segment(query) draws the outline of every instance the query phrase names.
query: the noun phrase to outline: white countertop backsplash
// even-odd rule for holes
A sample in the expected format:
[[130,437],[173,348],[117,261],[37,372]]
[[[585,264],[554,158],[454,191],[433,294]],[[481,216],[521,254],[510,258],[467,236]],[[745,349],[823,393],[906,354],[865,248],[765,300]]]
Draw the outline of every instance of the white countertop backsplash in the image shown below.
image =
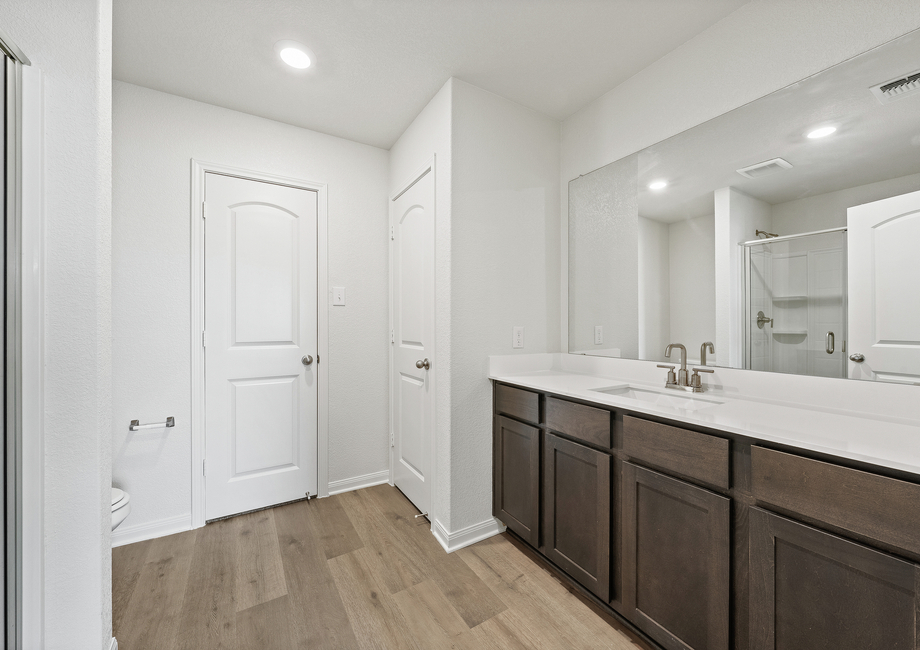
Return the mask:
[[[663,388],[667,371],[656,367],[654,362],[555,353],[543,354],[490,356],[489,378],[514,385],[648,414],[913,473],[920,475],[920,387],[872,382],[714,368],[715,373],[702,375],[707,391],[697,397],[725,402],[697,411],[661,406],[597,392],[596,389],[628,384],[655,389]],[[676,395],[691,396],[687,393],[674,391]]]

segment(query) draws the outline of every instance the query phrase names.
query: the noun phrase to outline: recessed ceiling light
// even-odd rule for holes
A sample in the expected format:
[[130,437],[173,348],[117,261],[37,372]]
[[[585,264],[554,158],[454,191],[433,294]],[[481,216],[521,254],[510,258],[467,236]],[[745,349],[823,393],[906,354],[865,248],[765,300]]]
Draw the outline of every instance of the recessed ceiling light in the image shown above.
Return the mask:
[[648,184],[648,188],[653,190],[657,190],[664,189],[669,184],[663,180],[658,180]]
[[298,42],[287,40],[283,40],[275,44],[275,51],[286,64],[296,69],[305,69],[310,67],[315,61],[315,57],[310,49]]
[[832,134],[837,130],[836,127],[830,126],[826,126],[828,127],[823,127],[813,130],[807,134],[807,138],[811,139],[815,139],[822,138],[828,136]]

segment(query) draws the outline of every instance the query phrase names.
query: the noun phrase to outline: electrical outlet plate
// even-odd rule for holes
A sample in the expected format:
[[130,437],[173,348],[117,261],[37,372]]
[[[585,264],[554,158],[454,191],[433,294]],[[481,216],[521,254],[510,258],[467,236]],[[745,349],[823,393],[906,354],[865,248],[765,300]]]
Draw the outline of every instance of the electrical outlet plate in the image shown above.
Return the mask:
[[524,347],[524,326],[513,326],[513,343],[512,347],[516,349]]

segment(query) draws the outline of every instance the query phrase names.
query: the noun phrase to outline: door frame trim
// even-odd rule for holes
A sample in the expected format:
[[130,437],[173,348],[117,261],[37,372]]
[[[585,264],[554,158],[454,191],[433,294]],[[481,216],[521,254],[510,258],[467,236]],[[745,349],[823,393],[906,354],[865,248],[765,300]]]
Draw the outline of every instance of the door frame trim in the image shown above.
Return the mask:
[[[392,210],[393,203],[429,172],[433,176],[432,211],[434,216],[431,266],[432,282],[435,295],[430,316],[432,323],[431,358],[435,363],[434,372],[429,371],[433,430],[430,441],[429,467],[430,489],[428,519],[433,532],[436,519],[437,505],[436,497],[437,493],[437,379],[439,371],[439,359],[437,354],[436,317],[437,276],[437,189],[436,154],[432,153],[430,158],[390,195],[388,203],[388,222],[391,228],[395,227]],[[394,314],[395,278],[393,247],[388,245],[389,271],[389,324],[391,335],[389,350],[388,384],[389,390],[389,485],[394,486],[394,461],[395,439],[394,405],[395,393],[395,342],[392,335],[395,331]],[[389,239],[388,244],[394,240]]]
[[204,297],[204,221],[202,211],[206,173],[211,173],[308,190],[317,192],[317,356],[327,362],[317,362],[317,496],[328,496],[328,312],[329,308],[327,190],[326,183],[287,177],[193,159],[191,164],[190,220],[191,228],[191,295],[190,316],[191,401],[191,528],[203,527],[205,523],[205,482],[202,470],[205,456],[205,350],[202,344],[205,308]]

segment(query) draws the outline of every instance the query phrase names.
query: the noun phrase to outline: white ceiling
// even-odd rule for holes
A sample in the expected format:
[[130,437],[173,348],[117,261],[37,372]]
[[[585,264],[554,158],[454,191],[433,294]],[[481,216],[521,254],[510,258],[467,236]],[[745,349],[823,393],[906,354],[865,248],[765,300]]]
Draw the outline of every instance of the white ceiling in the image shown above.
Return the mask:
[[[771,205],[920,172],[920,93],[904,96],[888,104],[878,103],[869,88],[916,71],[920,64],[920,29],[898,39],[639,152],[639,215],[668,223],[713,213],[713,190],[730,185]],[[794,167],[761,178],[745,179],[734,170],[778,157],[787,160]],[[805,136],[813,127],[835,125],[837,133],[819,140],[809,140]],[[647,189],[648,182],[661,178],[671,182],[666,190],[657,192]]]
[[[155,89],[388,149],[450,76],[454,76],[560,120],[570,115],[746,3],[742,0],[119,0],[114,3],[114,78]],[[297,40],[312,49],[318,60],[315,67],[299,73],[282,64],[272,48],[281,39]]]

